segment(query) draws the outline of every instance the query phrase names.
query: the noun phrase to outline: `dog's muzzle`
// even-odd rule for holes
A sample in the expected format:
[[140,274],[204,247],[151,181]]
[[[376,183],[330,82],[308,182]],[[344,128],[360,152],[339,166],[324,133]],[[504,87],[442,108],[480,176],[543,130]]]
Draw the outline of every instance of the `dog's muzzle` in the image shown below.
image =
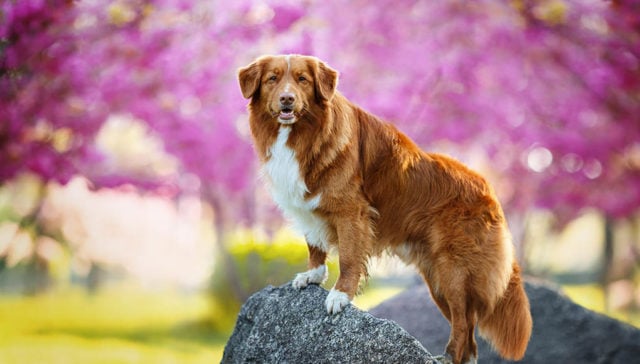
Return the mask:
[[280,112],[278,116],[278,121],[283,124],[291,124],[295,122],[295,115],[293,106],[295,102],[295,94],[288,92],[281,93],[279,98],[280,106]]

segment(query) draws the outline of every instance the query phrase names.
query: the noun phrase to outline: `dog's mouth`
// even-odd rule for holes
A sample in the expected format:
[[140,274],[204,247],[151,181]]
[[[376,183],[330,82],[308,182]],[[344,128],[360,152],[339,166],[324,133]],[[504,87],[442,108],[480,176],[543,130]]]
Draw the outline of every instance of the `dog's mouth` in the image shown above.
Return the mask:
[[279,114],[278,117],[279,122],[283,123],[284,124],[290,124],[294,122],[295,120],[295,114],[293,109],[291,108],[285,107],[281,109]]

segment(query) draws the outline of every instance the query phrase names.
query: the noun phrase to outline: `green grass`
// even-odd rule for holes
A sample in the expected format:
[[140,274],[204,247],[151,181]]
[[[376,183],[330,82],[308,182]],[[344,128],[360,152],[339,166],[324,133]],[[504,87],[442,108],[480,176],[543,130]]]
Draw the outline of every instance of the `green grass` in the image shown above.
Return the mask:
[[[58,364],[183,363],[217,363],[221,360],[225,343],[230,335],[230,331],[216,332],[212,324],[213,306],[205,294],[181,294],[173,291],[149,292],[134,286],[117,285],[103,289],[93,296],[79,288],[68,288],[37,296],[0,296],[0,363],[15,364],[47,363]],[[355,305],[366,310],[398,292],[402,289],[372,286],[364,288],[364,294],[356,297]]]
[[227,335],[214,332],[208,318],[211,314],[211,306],[204,295],[184,295],[174,292],[163,292],[149,293],[133,287],[119,287],[104,290],[95,295],[90,295],[79,289],[69,289],[50,294],[31,297],[0,297],[0,363],[183,363],[210,363],[219,362]]

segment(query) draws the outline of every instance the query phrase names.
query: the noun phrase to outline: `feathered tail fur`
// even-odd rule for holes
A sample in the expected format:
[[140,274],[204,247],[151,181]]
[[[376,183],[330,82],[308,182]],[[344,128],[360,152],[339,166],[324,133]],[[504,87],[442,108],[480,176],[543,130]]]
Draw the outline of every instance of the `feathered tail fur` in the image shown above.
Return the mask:
[[493,312],[487,315],[479,321],[480,334],[490,342],[498,353],[505,358],[512,360],[519,360],[523,358],[530,338],[532,327],[532,321],[528,299],[524,290],[523,283],[520,276],[520,269],[517,263],[514,262],[511,276],[506,290],[503,296],[497,303]]

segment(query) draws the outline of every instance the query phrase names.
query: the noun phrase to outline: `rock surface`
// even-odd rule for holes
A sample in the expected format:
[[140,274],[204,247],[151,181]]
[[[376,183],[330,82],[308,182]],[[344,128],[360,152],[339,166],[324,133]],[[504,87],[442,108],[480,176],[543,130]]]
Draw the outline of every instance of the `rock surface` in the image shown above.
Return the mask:
[[[617,364],[640,363],[640,330],[626,324],[588,310],[574,303],[554,289],[547,285],[527,283],[526,288],[530,301],[534,325],[532,335],[525,358],[518,362],[504,360],[491,350],[489,345],[476,334],[479,349],[478,362],[483,363],[612,363]],[[448,339],[450,327],[433,302],[425,284],[418,284],[384,302],[370,311],[374,316],[393,320],[415,337],[425,346],[436,353],[443,352]]]
[[234,331],[225,348],[222,363],[419,363],[437,363],[434,359],[417,340],[393,322],[375,317],[349,304],[340,314],[331,316],[326,313],[324,302],[328,291],[316,285],[311,285],[302,290],[295,290],[290,283],[280,287],[268,287],[256,293],[244,304],[238,317]]

